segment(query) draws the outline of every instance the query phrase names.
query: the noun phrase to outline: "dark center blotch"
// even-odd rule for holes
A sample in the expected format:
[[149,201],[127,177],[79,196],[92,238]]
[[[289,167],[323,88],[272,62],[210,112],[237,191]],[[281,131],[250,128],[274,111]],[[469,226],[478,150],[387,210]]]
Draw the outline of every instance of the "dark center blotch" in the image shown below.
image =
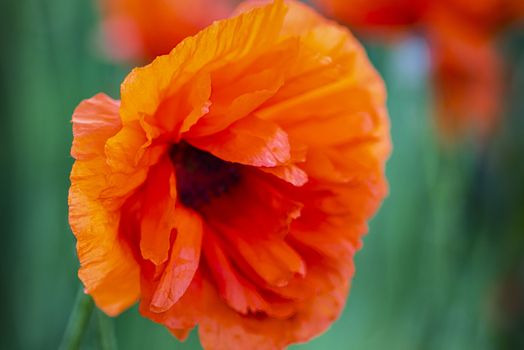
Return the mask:
[[240,182],[240,165],[222,160],[207,152],[198,149],[183,141],[172,146],[170,153],[171,159],[175,167],[178,197],[182,203],[186,206],[194,209],[198,209],[212,200],[225,194]]

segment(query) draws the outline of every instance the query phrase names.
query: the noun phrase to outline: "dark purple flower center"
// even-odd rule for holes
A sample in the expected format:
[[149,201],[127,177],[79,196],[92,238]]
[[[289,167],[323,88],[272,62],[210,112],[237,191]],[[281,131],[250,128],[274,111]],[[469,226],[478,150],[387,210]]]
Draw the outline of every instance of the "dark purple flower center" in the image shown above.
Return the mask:
[[198,209],[202,206],[209,203],[213,199],[221,196],[226,193],[233,187],[239,183],[241,176],[241,165],[225,161],[209,153],[196,148],[183,141],[172,146],[170,154],[171,159],[175,167],[178,197],[183,204],[189,208]]

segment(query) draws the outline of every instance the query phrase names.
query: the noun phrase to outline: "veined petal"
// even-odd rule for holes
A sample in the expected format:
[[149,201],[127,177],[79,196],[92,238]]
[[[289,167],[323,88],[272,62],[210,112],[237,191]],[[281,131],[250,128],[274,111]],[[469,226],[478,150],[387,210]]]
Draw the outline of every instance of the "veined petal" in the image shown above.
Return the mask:
[[117,133],[121,126],[118,110],[120,103],[112,99],[105,94],[99,93],[92,98],[82,101],[75,110],[72,117],[73,129],[73,136],[74,136],[71,154],[75,159],[84,160],[103,155],[104,150],[104,146],[107,139]]
[[251,11],[229,20],[216,22],[193,37],[189,37],[182,42],[168,55],[158,57],[149,65],[142,68],[134,69],[122,84],[121,94],[122,98],[121,111],[122,119],[124,124],[134,120],[142,119],[155,114],[162,100],[173,94],[190,79],[193,74],[212,64],[223,64],[228,61],[240,60],[247,55],[251,55],[271,46],[278,38],[278,33],[281,29],[286,10],[283,1],[277,0],[273,5]]
[[266,303],[256,290],[252,287],[235,272],[224,251],[221,247],[221,243],[214,237],[215,232],[210,232],[206,234],[204,242],[204,252],[208,266],[211,271],[214,280],[221,295],[232,308],[243,314],[250,312],[255,312],[265,310]]
[[143,196],[140,247],[141,252],[144,259],[148,259],[157,265],[162,263],[167,260],[169,251],[171,232],[176,226],[175,206],[177,197],[175,173],[169,157],[165,156],[159,163],[151,168],[143,190]]
[[170,258],[161,277],[160,281],[153,295],[151,303],[151,310],[154,312],[162,312],[167,310],[175,304],[182,296],[190,284],[198,268],[201,249],[202,232],[203,230],[201,218],[194,212],[181,206],[177,206],[174,213],[176,226],[176,239],[172,248]]
[[206,218],[206,222],[210,225],[221,225],[232,231],[236,231],[236,235],[245,235],[265,239],[273,237],[283,238],[288,232],[290,226],[294,220],[300,217],[303,204],[280,190],[277,185],[271,182],[272,178],[268,175],[260,174],[256,171],[243,173],[243,182],[225,196],[216,199],[208,206],[202,209],[203,214]]
[[297,276],[304,276],[306,272],[306,267],[305,263],[297,252],[283,240],[262,240],[250,241],[244,238],[236,237],[225,229],[220,230],[228,236],[228,241],[235,247],[239,254],[253,270],[259,276],[270,285],[281,287],[287,285],[291,279]]
[[256,319],[243,317],[219,301],[216,292],[210,284],[204,284],[205,297],[209,306],[209,310],[200,321],[199,334],[202,345],[205,348],[220,350],[255,349],[268,350],[281,349],[293,342],[304,342],[323,331],[339,316],[344,305],[349,286],[346,282],[336,288],[321,294],[310,300],[301,304],[298,312],[291,318],[284,320],[269,318]]
[[290,164],[280,166],[272,167],[259,167],[259,170],[273,175],[295,186],[303,186],[308,180],[308,176],[306,172],[296,165]]
[[111,173],[104,158],[104,149],[108,138],[117,133],[121,126],[118,111],[119,103],[100,93],[92,98],[81,103],[73,115],[73,132],[75,137],[71,154],[77,159],[71,172],[71,187],[69,193],[69,220],[71,228],[77,239],[77,251],[81,266],[78,274],[84,284],[86,293],[92,295],[97,305],[108,314],[117,315],[135,302],[140,295],[139,284],[139,269],[128,242],[120,238],[119,225],[120,214],[119,208],[143,180],[144,173],[139,170],[124,177],[118,173]]
[[198,270],[196,272],[191,282],[186,291],[177,302],[165,311],[159,312],[151,309],[151,299],[155,290],[156,285],[154,282],[154,277],[147,268],[143,268],[142,275],[141,291],[142,295],[139,309],[142,314],[147,317],[166,326],[171,332],[181,340],[184,340],[190,330],[197,324],[199,316],[205,310],[202,289],[202,277]]
[[290,146],[287,134],[274,123],[262,120],[256,117],[252,116],[240,120],[231,125],[225,130],[219,133],[208,136],[191,139],[189,141],[193,146],[206,151],[221,159],[231,162],[255,166],[270,167],[274,167],[285,163],[291,159]]
[[294,65],[299,53],[300,44],[297,38],[291,38],[276,45],[261,55],[253,55],[253,58],[248,57],[241,63],[235,62],[216,69],[212,72],[213,92],[210,98],[212,105],[209,112],[185,135],[190,138],[209,135],[223,130],[236,121],[249,115],[270,98],[274,96],[283,85],[289,73],[289,67]]
[[85,291],[92,296],[97,306],[110,315],[115,316],[136,302],[140,294],[139,281],[139,268],[126,241],[119,239],[118,225],[120,213],[108,210],[100,201],[94,200],[84,193],[81,186],[73,184],[69,193],[69,222],[77,240],[77,251],[81,266],[78,274],[85,287]]

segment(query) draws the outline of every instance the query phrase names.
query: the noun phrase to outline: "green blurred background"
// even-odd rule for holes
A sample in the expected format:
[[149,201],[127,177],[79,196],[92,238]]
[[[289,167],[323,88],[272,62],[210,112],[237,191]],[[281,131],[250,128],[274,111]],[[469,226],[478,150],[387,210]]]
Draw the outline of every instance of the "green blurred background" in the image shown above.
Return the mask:
[[[506,81],[509,87],[504,106],[504,123],[493,139],[483,146],[469,140],[452,147],[441,147],[431,117],[432,104],[427,71],[428,59],[424,42],[416,37],[393,44],[366,43],[371,58],[384,77],[388,86],[394,152],[388,164],[390,195],[373,221],[363,249],[356,257],[357,273],[345,312],[329,331],[307,344],[292,347],[296,349],[400,349],[524,349],[524,32],[514,29],[498,43],[508,66]],[[119,84],[129,69],[108,61],[98,48],[97,14],[92,0],[5,0],[0,3],[0,59],[1,165],[1,221],[2,225],[0,349],[55,349],[59,346],[79,285],[73,236],[67,224],[67,193],[69,184],[71,131],[70,116],[78,102],[101,91],[118,98]],[[114,320],[119,349],[200,349],[195,333],[184,343],[180,343],[161,326],[140,317],[135,307]],[[83,349],[100,348],[92,319]]]

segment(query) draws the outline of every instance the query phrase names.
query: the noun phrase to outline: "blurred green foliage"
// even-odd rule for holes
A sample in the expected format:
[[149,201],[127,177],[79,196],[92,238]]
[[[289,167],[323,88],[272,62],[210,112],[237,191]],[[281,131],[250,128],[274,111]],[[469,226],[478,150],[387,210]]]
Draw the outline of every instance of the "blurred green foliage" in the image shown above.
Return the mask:
[[[346,309],[340,320],[325,334],[307,344],[292,347],[296,349],[399,349],[523,349],[524,343],[524,34],[516,28],[500,45],[508,63],[508,90],[502,127],[493,140],[482,146],[468,140],[453,147],[440,147],[431,118],[431,93],[425,68],[424,44],[415,38],[390,46],[369,45],[369,54],[388,84],[394,152],[388,164],[390,195],[373,221],[363,249],[356,258],[357,273]],[[0,186],[2,197],[0,204],[3,236],[0,269],[2,303],[0,349],[56,349],[60,342],[79,286],[73,237],[67,224],[67,205],[68,177],[72,161],[69,155],[71,136],[70,116],[77,103],[101,90],[117,98],[119,86],[128,69],[108,62],[97,47],[97,15],[92,1],[40,0],[7,0],[0,3],[1,49],[0,83],[2,124],[0,156],[2,167]],[[135,307],[115,319],[118,346],[122,349],[199,349],[198,340],[194,333],[186,343],[179,343],[161,326],[140,317]],[[83,348],[98,349],[95,326],[90,325]]]

